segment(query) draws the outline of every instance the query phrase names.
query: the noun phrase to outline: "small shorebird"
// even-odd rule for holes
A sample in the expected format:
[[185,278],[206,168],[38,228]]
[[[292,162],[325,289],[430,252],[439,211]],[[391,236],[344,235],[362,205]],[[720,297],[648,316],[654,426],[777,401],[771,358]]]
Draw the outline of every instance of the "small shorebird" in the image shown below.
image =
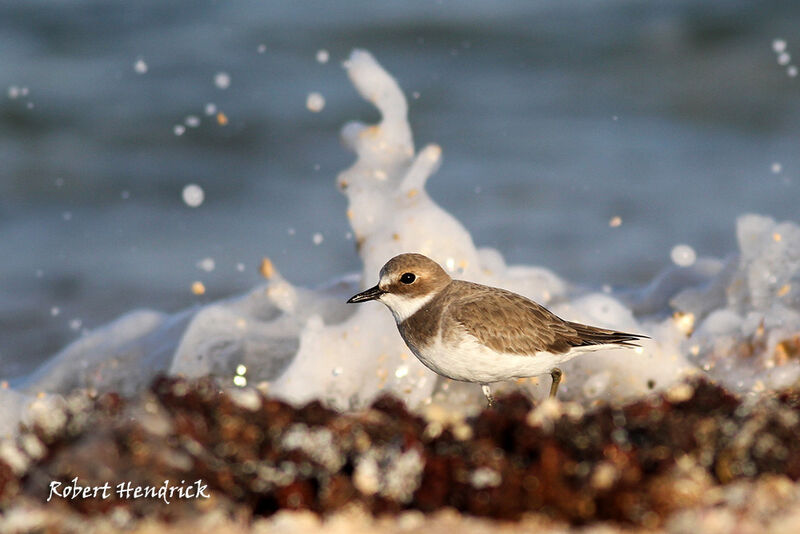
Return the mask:
[[552,378],[550,397],[555,397],[562,374],[558,365],[584,352],[611,348],[639,346],[633,342],[646,336],[604,329],[563,320],[542,306],[522,296],[506,290],[453,279],[435,262],[422,254],[401,254],[388,261],[381,270],[379,284],[350,298],[348,304],[378,299],[391,310],[405,343],[423,364],[438,374],[455,380],[480,383],[490,407],[494,401],[489,384],[494,382],[549,373]]

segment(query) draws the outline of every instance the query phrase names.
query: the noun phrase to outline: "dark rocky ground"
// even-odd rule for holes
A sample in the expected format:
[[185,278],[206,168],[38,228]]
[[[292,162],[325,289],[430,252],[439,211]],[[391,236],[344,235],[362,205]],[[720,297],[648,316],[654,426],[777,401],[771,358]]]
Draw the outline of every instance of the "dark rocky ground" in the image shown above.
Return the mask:
[[[584,412],[579,406],[550,401],[535,405],[519,393],[499,398],[497,406],[461,423],[444,423],[411,413],[398,400],[384,396],[364,412],[340,414],[314,402],[298,409],[250,389],[222,391],[212,379],[193,381],[161,377],[140,397],[125,400],[114,394],[71,399],[33,427],[25,429],[15,444],[7,444],[0,455],[0,531],[82,532],[115,530],[242,531],[317,530],[322,527],[393,531],[406,529],[486,531],[525,525],[541,530],[656,530],[726,532],[728,527],[755,532],[776,528],[800,529],[800,388],[744,400],[707,381],[694,381],[622,406],[602,405]],[[169,504],[156,498],[118,499],[113,487],[122,481],[137,486],[189,485],[200,479],[210,498],[173,498]],[[68,486],[75,476],[82,487],[111,483],[110,498],[48,499],[51,480]]]

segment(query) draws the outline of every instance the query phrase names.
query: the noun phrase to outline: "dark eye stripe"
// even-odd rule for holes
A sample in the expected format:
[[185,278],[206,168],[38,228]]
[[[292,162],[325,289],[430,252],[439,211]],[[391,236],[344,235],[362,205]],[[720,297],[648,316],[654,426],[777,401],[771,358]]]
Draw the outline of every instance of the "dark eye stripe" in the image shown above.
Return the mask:
[[413,273],[407,272],[409,273],[405,273],[400,277],[400,281],[405,284],[410,284],[414,282],[416,278],[416,277]]

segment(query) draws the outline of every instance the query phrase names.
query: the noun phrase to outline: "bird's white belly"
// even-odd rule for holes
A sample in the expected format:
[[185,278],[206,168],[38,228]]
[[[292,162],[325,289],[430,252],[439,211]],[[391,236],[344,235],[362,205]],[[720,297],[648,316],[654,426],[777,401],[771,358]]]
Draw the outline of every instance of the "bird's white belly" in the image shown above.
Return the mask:
[[488,383],[524,377],[536,376],[546,374],[559,365],[584,351],[575,350],[564,354],[553,354],[544,351],[530,355],[522,355],[496,352],[479,343],[473,336],[467,336],[458,345],[444,343],[439,339],[424,347],[409,346],[421,362],[436,373],[455,380],[482,383]]

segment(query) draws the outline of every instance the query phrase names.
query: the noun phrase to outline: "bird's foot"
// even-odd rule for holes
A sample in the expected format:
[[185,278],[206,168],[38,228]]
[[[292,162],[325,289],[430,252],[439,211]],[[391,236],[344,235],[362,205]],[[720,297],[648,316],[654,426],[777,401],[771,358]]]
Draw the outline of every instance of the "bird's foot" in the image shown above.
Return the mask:
[[487,384],[482,384],[481,386],[483,394],[484,394],[487,400],[488,406],[490,408],[494,407],[495,402],[494,398],[492,394],[490,386]]
[[559,368],[555,368],[550,371],[552,382],[550,391],[549,398],[555,398],[557,393],[558,388],[563,374]]

